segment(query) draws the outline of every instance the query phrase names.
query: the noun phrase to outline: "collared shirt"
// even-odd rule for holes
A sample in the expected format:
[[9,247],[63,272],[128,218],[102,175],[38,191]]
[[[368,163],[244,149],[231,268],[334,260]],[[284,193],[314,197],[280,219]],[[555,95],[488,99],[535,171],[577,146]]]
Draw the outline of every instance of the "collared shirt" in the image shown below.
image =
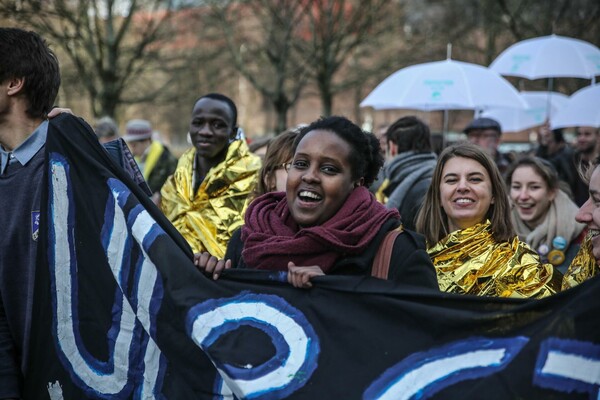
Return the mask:
[[8,165],[17,162],[24,166],[30,161],[45,144],[47,136],[48,124],[48,120],[44,120],[27,139],[11,152],[9,152],[0,146],[0,175],[4,174]]

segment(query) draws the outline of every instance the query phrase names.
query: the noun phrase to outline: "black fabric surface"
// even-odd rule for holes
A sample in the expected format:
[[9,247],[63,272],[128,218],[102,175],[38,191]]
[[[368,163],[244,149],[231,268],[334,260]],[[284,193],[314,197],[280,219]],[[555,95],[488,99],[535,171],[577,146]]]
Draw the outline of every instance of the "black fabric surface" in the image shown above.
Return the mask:
[[[139,188],[110,162],[85,125],[73,117],[60,117],[50,126],[46,148],[51,169],[47,181],[49,192],[44,204],[36,285],[29,372],[26,377],[26,399],[135,399],[140,398],[179,399],[219,399],[224,392],[214,365],[218,365],[238,398],[269,399],[373,399],[403,384],[400,394],[391,394],[392,398],[487,399],[586,399],[597,397],[600,377],[589,373],[600,361],[600,279],[595,279],[566,292],[537,302],[450,295],[363,276],[326,276],[316,278],[314,289],[298,290],[285,283],[285,275],[247,270],[228,270],[219,281],[213,281],[194,268],[189,247]],[[558,356],[559,361],[549,374],[547,353]],[[105,249],[122,246],[124,257]],[[124,324],[130,307],[135,316],[130,324]],[[560,361],[562,355],[570,355],[575,362]],[[119,233],[120,221],[125,221],[126,233]],[[60,176],[64,167],[66,180]]]

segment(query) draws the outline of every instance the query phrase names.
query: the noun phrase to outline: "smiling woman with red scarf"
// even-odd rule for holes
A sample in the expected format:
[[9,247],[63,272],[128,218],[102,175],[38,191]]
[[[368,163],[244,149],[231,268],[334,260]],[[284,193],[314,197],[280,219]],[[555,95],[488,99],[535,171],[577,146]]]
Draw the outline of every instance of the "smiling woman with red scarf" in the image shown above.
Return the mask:
[[[286,192],[272,192],[259,197],[249,206],[240,235],[233,235],[223,261],[206,254],[196,256],[196,264],[216,278],[223,268],[230,267],[288,271],[288,281],[298,287],[312,287],[311,277],[325,274],[371,275],[375,257],[387,234],[395,230],[402,230],[400,216],[396,209],[388,210],[376,200],[366,188],[372,183],[383,163],[378,141],[375,136],[362,130],[346,118],[335,116],[321,119],[302,129],[294,143],[295,151],[292,162],[287,166],[288,174]],[[411,231],[403,230],[391,244],[392,252],[387,278],[399,282],[437,289],[435,273],[426,251],[423,237]]]

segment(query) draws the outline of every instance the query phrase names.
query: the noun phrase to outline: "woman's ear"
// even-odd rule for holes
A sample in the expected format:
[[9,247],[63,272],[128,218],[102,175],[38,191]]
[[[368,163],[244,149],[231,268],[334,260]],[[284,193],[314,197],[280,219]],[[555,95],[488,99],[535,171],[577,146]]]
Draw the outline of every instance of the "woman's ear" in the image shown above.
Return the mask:
[[358,181],[354,182],[354,188],[356,188],[360,186],[364,186],[364,177],[361,177]]
[[267,173],[266,173],[263,179],[263,184],[266,189],[270,191],[274,191],[275,187],[275,183],[274,180],[269,172]]

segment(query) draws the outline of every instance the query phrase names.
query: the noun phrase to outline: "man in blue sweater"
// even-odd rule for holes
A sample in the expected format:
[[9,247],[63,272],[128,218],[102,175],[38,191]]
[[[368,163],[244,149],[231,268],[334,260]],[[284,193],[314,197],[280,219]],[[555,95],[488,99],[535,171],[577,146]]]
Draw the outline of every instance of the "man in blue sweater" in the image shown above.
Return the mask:
[[27,370],[28,349],[38,236],[44,164],[44,148],[48,127],[47,113],[51,110],[60,85],[60,75],[58,61],[43,39],[35,33],[12,28],[0,28],[0,210],[0,224],[3,234],[0,243],[0,399],[21,398],[23,378]]

